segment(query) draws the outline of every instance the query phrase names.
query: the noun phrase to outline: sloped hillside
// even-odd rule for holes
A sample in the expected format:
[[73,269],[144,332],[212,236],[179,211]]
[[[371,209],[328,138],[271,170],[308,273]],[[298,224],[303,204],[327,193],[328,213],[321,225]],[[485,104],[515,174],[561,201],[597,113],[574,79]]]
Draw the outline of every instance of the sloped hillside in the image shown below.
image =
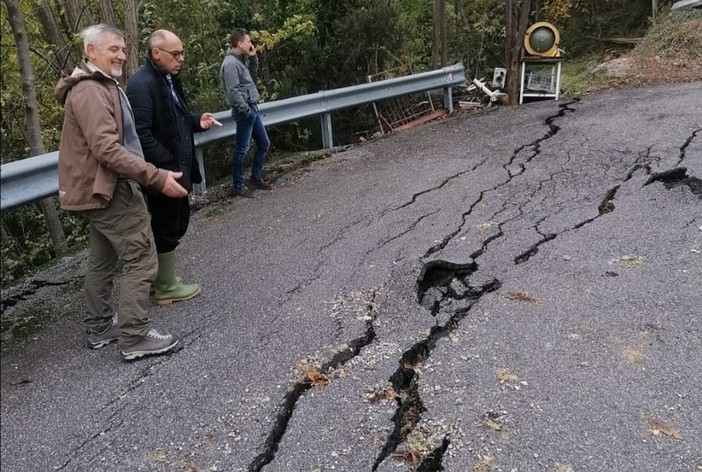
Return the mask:
[[652,25],[643,39],[629,54],[613,58],[598,65],[593,72],[595,76],[599,76],[607,86],[654,84],[702,80],[702,10],[695,10],[686,12],[673,12],[660,16]]

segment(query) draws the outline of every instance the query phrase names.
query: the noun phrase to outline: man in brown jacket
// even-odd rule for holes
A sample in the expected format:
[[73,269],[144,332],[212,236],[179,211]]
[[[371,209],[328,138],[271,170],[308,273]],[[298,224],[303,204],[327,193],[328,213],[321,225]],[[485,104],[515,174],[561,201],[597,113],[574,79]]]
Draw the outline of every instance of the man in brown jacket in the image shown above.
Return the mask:
[[[172,335],[162,335],[152,328],[148,317],[149,293],[157,272],[156,250],[149,222],[149,216],[139,184],[152,187],[173,198],[187,196],[187,191],[176,181],[182,174],[159,169],[144,160],[129,102],[116,79],[121,76],[126,54],[124,35],[118,30],[106,25],[94,25],[81,32],[88,61],[76,68],[70,76],[61,79],[56,88],[56,97],[64,107],[64,119],[59,154],[59,201],[63,210],[82,212],[88,220],[89,234],[89,255],[85,286],[87,315],[84,320],[89,346],[96,349],[118,340],[122,356],[126,360],[168,352],[177,345],[178,339]],[[113,314],[111,303],[113,283],[120,260],[123,264],[119,292],[117,315]]]

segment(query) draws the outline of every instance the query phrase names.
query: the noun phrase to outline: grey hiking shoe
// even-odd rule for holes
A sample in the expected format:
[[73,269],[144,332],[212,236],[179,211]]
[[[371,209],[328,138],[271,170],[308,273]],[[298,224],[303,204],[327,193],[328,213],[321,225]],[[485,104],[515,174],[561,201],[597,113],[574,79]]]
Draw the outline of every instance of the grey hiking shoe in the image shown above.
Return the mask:
[[120,333],[117,322],[117,318],[114,316],[110,325],[101,332],[99,333],[88,330],[87,335],[88,344],[91,349],[99,349],[119,339]]
[[154,329],[150,329],[148,333],[143,337],[134,345],[121,350],[122,355],[124,360],[133,360],[144,356],[164,354],[174,348],[179,342],[178,338],[172,335],[163,335]]

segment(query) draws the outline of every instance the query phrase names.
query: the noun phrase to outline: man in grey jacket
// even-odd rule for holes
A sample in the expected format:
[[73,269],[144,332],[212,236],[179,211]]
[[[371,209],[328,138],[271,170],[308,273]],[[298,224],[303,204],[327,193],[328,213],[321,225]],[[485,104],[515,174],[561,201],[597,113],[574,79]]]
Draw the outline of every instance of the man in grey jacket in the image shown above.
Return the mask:
[[[270,146],[270,142],[263,123],[259,114],[257,105],[260,96],[255,84],[255,78],[258,66],[258,60],[255,48],[246,30],[238,28],[231,33],[231,46],[225,56],[220,71],[220,77],[227,101],[231,108],[233,118],[236,122],[236,138],[232,161],[232,170],[233,178],[232,195],[250,198],[254,197],[250,188],[266,190],[271,190],[271,186],[265,182],[262,176],[263,167],[266,153]],[[247,187],[244,177],[244,163],[252,137],[256,144],[256,149],[253,160],[251,178]]]

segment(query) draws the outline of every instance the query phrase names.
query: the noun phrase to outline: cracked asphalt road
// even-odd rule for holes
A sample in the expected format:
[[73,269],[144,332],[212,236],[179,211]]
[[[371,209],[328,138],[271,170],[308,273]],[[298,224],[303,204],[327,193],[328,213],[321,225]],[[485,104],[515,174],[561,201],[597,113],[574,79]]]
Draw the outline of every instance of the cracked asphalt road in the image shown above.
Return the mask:
[[155,326],[181,334],[184,348],[169,356],[124,364],[113,346],[96,352],[87,350],[77,325],[82,311],[79,291],[85,260],[81,254],[19,288],[3,292],[4,318],[55,312],[60,315],[23,343],[14,342],[11,330],[3,331],[1,465],[3,471],[440,471],[700,471],[702,461],[702,83],[592,94],[576,102],[548,102],[452,118],[346,150],[280,179],[271,193],[213,204],[198,212],[181,247],[181,277],[202,283],[203,295],[193,301],[152,310]]

